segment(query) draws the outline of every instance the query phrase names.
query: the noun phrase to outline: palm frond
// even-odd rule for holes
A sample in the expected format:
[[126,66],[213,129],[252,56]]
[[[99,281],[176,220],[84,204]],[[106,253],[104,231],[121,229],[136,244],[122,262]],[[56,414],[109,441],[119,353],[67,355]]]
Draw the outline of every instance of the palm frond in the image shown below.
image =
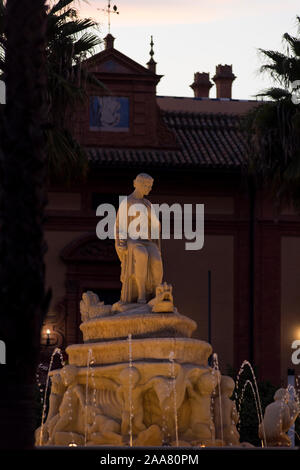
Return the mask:
[[255,96],[260,97],[265,97],[269,98],[273,100],[290,99],[291,97],[291,93],[286,89],[276,87],[272,87],[262,91]]
[[75,9],[73,8],[69,8],[61,13],[60,15],[54,14],[49,14],[48,17],[48,25],[47,30],[52,31],[50,30],[55,30],[56,34],[57,33],[57,29],[56,28],[65,21],[69,19],[73,19],[77,18],[77,13]]
[[88,18],[84,19],[79,19],[72,21],[65,22],[60,25],[60,33],[65,37],[71,36],[75,36],[79,33],[88,29],[94,28],[97,24],[91,19]]
[[84,181],[87,175],[88,167],[88,161],[86,153],[82,147],[75,141],[68,130],[59,128],[54,128],[46,131],[47,139],[47,147],[48,161],[50,180],[57,183],[62,182],[70,183],[75,181],[80,182]]
[[49,14],[54,15],[56,14],[67,7],[69,5],[72,3],[73,3],[74,0],[58,0],[58,2],[51,7],[49,11]]
[[102,42],[100,38],[95,35],[92,35],[88,33],[86,33],[80,37],[73,45],[74,45],[74,55],[79,57],[82,53],[89,52],[93,51],[94,48]]
[[269,50],[259,49],[259,51],[269,59],[269,63],[262,65],[260,69],[260,73],[268,72],[273,79],[281,84],[285,83],[289,74],[291,69],[291,65],[289,57],[288,57],[282,53],[277,51],[273,51]]
[[300,39],[292,36],[287,33],[286,32],[283,36],[283,40],[284,38],[288,44],[289,44],[294,55],[300,57]]
[[[47,63],[47,75],[48,85],[47,90],[48,122],[51,129],[47,131],[49,163],[52,175],[67,177],[68,173],[85,176],[87,161],[84,150],[80,146],[66,129],[65,123],[68,113],[86,98],[86,85],[91,82],[95,87],[103,87],[102,83],[84,66],[83,61],[88,55],[94,52],[94,48],[101,43],[101,38],[91,31],[97,27],[96,22],[90,18],[79,18],[78,11],[74,6],[75,0],[59,0],[51,2],[47,11],[47,28],[46,35],[47,45],[46,49]],[[0,0],[0,72],[4,70],[5,59],[6,39],[4,35],[5,27],[6,9],[4,0]],[[1,73],[0,78],[5,80],[5,75]]]

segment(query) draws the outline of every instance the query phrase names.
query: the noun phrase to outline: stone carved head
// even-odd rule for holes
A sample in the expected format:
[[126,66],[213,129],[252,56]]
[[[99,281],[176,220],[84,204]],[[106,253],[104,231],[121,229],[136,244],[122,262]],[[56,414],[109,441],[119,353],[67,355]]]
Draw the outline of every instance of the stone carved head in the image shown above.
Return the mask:
[[277,390],[274,395],[274,400],[276,401],[280,401],[280,400],[286,403],[288,403],[290,396],[288,390],[283,388],[281,388]]
[[222,376],[221,378],[221,382],[220,386],[221,390],[221,394],[226,396],[231,397],[235,387],[235,383],[233,379],[231,377],[227,376]]
[[122,385],[128,387],[130,386],[135,387],[138,382],[139,382],[140,378],[140,374],[137,368],[133,367],[126,367],[120,372],[119,379]]
[[202,395],[211,395],[211,394],[215,388],[216,384],[216,378],[210,373],[205,373],[200,376],[198,381],[197,382],[197,386],[198,392]]
[[63,394],[65,389],[61,375],[59,373],[54,375],[51,378],[51,393],[53,393],[57,395]]
[[137,189],[140,193],[144,195],[148,195],[150,192],[152,188],[153,182],[153,178],[149,175],[145,173],[142,173],[138,174],[133,183],[135,189]]

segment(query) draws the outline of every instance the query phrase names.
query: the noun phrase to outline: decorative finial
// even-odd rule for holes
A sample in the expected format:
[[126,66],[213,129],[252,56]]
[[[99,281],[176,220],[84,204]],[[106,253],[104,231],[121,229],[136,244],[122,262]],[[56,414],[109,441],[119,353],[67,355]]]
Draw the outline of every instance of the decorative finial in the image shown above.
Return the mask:
[[150,53],[151,58],[153,58],[154,52],[153,48],[154,44],[153,40],[153,36],[151,34],[151,40],[150,44],[151,48],[149,55]]
[[[101,9],[101,11],[105,11],[107,13],[108,19],[108,34],[110,34],[111,23],[111,19],[110,15],[116,13],[114,14],[119,14],[118,7],[115,5],[114,4],[111,10],[111,4],[110,0],[108,0],[108,3],[107,8],[103,9]],[[100,10],[99,8],[96,10]]]
[[151,48],[149,53],[150,57],[150,59],[148,63],[147,62],[148,69],[155,73],[156,73],[156,63],[153,58],[154,54],[153,45],[154,47],[153,37],[151,34],[151,40],[150,44]]

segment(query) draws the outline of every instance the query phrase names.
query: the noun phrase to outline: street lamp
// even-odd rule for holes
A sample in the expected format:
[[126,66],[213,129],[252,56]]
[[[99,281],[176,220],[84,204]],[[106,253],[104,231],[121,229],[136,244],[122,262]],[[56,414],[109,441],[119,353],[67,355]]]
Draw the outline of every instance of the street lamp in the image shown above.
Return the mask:
[[50,344],[50,329],[48,329],[46,330],[47,338],[46,345],[49,346]]

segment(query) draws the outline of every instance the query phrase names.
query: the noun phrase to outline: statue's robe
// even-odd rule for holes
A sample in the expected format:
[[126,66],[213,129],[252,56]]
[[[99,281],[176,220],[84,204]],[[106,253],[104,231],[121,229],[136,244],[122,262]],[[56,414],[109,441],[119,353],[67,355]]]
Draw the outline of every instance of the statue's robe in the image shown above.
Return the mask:
[[[134,272],[134,249],[137,244],[140,244],[146,248],[150,258],[149,248],[158,250],[160,253],[160,223],[149,200],[145,199],[135,199],[132,195],[123,200],[120,205],[117,215],[115,227],[115,243],[117,253],[121,262],[121,280],[122,286],[120,299],[122,303],[133,303],[137,301],[138,293]],[[144,210],[147,215],[147,223],[139,229],[139,238],[135,239],[130,236],[130,224],[137,217],[130,214],[130,207],[134,204],[140,204],[144,206]],[[146,287],[145,285],[147,299],[151,299],[155,296],[156,286],[151,273],[149,260],[147,266]],[[119,248],[123,240],[127,245],[127,251],[125,252]],[[155,238],[151,239],[151,235],[155,234]]]

